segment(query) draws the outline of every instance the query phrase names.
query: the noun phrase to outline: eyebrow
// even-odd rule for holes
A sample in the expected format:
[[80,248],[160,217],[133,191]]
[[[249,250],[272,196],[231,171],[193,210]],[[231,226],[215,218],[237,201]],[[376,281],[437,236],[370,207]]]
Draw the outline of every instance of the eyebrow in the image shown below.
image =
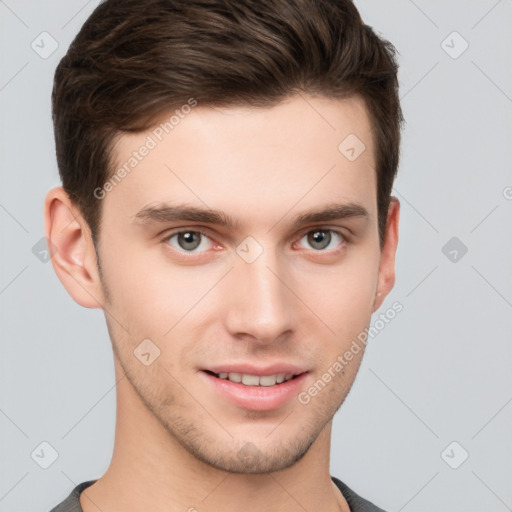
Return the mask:
[[[224,212],[213,209],[202,208],[186,205],[172,205],[164,203],[151,206],[146,206],[134,215],[134,222],[139,222],[143,224],[160,223],[164,223],[176,221],[187,221],[204,223],[222,226],[233,231],[239,227],[239,222]],[[332,203],[320,209],[313,209],[302,213],[296,217],[291,227],[296,229],[308,223],[321,222],[351,218],[369,218],[369,214],[366,208],[360,204],[351,202],[344,204]]]

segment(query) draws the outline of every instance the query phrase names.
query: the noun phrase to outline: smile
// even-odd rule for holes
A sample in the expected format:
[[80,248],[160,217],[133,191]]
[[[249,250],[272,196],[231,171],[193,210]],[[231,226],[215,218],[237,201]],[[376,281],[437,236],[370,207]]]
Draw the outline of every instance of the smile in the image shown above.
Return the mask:
[[210,370],[204,370],[199,373],[215,395],[242,409],[258,411],[266,411],[275,410],[293,401],[304,388],[304,384],[310,372],[306,371],[296,375],[292,373],[278,373],[266,375],[259,375],[234,372],[221,372],[217,373]]
[[290,373],[287,374],[283,373],[279,373],[272,375],[268,375],[262,376],[232,372],[228,373],[224,372],[218,374],[207,370],[206,372],[218,378],[228,380],[235,383],[240,383],[247,386],[262,386],[267,387],[286,382],[298,376]]

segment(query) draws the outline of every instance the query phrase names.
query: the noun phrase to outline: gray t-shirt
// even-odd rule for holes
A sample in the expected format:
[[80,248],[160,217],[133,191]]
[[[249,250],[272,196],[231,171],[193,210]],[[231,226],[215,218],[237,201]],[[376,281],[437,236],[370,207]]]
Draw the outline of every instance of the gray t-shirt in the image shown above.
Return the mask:
[[[385,512],[384,510],[376,506],[372,503],[364,499],[358,495],[337,478],[331,476],[331,479],[340,490],[348,503],[351,512]],[[94,483],[97,480],[91,480],[79,484],[74,488],[66,499],[49,512],[83,512],[79,502],[79,496],[82,491]]]

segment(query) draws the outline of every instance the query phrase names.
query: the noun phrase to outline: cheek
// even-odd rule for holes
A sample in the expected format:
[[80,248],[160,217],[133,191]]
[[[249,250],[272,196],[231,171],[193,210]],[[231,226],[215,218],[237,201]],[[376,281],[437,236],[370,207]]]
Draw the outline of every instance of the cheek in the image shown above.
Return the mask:
[[[149,248],[124,240],[118,240],[112,247],[122,247],[122,251],[112,251],[102,259],[105,278],[113,301],[108,307],[119,321],[127,328],[133,341],[146,338],[160,340],[162,345],[187,326],[192,328],[214,312],[212,308],[222,308],[222,300],[210,302],[224,286],[218,283],[230,266],[224,263],[204,265],[179,265],[172,263],[161,248]],[[334,335],[333,340],[348,340],[366,328],[370,318],[377,284],[379,251],[378,246],[368,245],[352,246],[337,265],[320,265],[297,260],[295,265],[291,262],[285,277],[300,299],[294,306],[305,313],[312,312],[309,323],[302,317],[303,326],[313,322],[313,327]]]
[[346,339],[357,334],[366,328],[371,316],[378,279],[378,256],[360,251],[348,257],[339,265],[328,269],[319,267],[312,271],[307,272],[303,269],[298,269],[295,282],[300,283],[301,295],[305,302],[318,317],[320,321],[330,328],[334,332],[336,339]]
[[163,341],[172,336],[173,329],[179,329],[191,321],[202,304],[202,300],[216,284],[224,272],[222,269],[209,269],[204,266],[177,266],[166,260],[162,253],[154,252],[155,257],[151,258],[148,250],[138,250],[134,248],[130,251],[123,251],[128,257],[116,257],[106,258],[103,265],[105,277],[111,296],[112,303],[108,307],[120,322],[127,327],[133,339],[152,337]]

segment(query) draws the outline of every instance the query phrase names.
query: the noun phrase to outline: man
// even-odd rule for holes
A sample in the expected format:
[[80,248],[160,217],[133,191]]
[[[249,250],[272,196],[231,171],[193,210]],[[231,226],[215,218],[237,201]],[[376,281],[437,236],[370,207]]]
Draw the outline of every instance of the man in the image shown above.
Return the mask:
[[117,388],[117,415],[114,451],[110,467],[100,479],[80,483],[53,512],[206,511],[381,511],[328,472],[332,418],[350,391],[364,352],[359,345],[350,358],[342,357],[362,335],[394,283],[394,260],[398,237],[399,202],[390,195],[398,164],[402,115],[399,103],[394,48],[365,25],[350,0],[105,0],[89,17],[56,70],[52,100],[58,163],[63,185],[48,192],[45,204],[45,224],[55,270],[71,297],[83,307],[103,309],[113,347]]

